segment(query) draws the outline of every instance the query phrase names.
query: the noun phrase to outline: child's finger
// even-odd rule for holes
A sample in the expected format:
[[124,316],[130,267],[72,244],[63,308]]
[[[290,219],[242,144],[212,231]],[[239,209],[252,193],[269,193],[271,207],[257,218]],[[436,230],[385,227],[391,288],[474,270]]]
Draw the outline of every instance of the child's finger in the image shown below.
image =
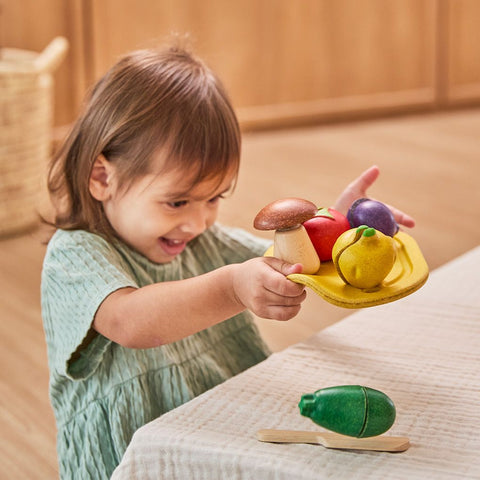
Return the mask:
[[389,205],[386,206],[389,208],[393,215],[395,220],[398,224],[406,227],[411,228],[415,226],[415,221],[412,217],[398,209]]
[[303,268],[301,263],[291,264],[275,257],[265,257],[266,262],[275,270],[285,276],[296,273],[301,273]]
[[379,175],[380,171],[378,167],[374,165],[368,169],[363,172],[357,179],[353,181],[350,185],[351,190],[363,195],[371,186],[375,182]]
[[334,208],[345,215],[353,202],[357,199],[367,195],[367,191],[377,179],[380,173],[378,166],[374,165],[363,172],[347,186],[335,203]]
[[279,306],[272,306],[268,311],[267,316],[263,317],[264,318],[281,321],[286,321],[291,319],[295,317],[299,313],[300,309],[300,305],[296,305],[294,306],[281,307]]
[[283,261],[274,257],[265,257],[264,261],[272,268],[271,273],[264,279],[264,288],[273,293],[280,296],[291,297],[295,297],[301,294],[305,289],[304,285],[292,282],[286,278],[286,275],[296,273],[300,273],[302,268],[301,264],[297,264],[293,265]]
[[305,300],[307,293],[304,287],[302,285],[303,289],[299,294],[294,296],[290,296],[280,295],[268,290],[265,293],[264,301],[266,305],[273,306],[283,307],[287,307],[299,305]]

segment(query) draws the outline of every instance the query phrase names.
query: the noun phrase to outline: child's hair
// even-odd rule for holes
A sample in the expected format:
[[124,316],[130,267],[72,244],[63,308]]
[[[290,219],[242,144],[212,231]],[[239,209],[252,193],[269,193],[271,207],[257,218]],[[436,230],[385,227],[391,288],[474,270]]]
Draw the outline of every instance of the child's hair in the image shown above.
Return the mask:
[[89,178],[95,161],[101,153],[109,161],[115,164],[119,182],[125,190],[135,178],[152,172],[152,155],[161,154],[161,172],[182,169],[193,184],[208,178],[219,178],[219,184],[229,172],[238,173],[241,143],[239,125],[226,91],[217,77],[203,62],[181,47],[175,46],[164,50],[151,49],[135,51],[121,58],[94,87],[87,101],[83,112],[57,155],[53,158],[48,177],[48,187],[56,208],[55,227],[69,230],[83,229],[109,237],[115,235],[103,212],[101,203],[93,198],[89,191]]

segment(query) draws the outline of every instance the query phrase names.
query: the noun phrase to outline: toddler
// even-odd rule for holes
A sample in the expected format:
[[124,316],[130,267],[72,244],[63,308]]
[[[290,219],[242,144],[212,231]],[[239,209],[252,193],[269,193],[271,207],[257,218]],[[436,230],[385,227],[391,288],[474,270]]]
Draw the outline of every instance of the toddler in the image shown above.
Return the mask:
[[[48,186],[56,207],[55,232],[48,245],[42,273],[42,310],[50,370],[50,395],[57,423],[57,446],[61,478],[109,479],[137,428],[268,357],[269,353],[256,328],[250,312],[275,320],[289,320],[297,314],[305,297],[304,287],[287,280],[284,276],[301,271],[301,266],[262,256],[269,243],[239,229],[224,228],[216,223],[219,202],[233,190],[238,173],[241,143],[238,122],[221,82],[201,61],[177,46],[166,50],[146,50],[134,52],[120,59],[94,87],[81,115],[51,166]],[[366,192],[379,173],[374,166],[349,185],[335,206],[341,210]],[[411,227],[413,220],[395,210],[397,221]]]

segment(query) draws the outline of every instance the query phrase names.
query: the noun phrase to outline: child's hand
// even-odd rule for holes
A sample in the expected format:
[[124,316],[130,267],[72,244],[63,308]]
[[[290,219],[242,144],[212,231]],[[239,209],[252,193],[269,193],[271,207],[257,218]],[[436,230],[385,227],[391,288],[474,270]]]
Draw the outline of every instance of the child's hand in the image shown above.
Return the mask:
[[305,287],[287,279],[286,275],[302,272],[301,264],[292,265],[274,257],[262,257],[250,260],[236,266],[233,281],[234,294],[239,302],[258,316],[263,318],[279,320],[288,320],[294,317],[299,311],[302,303],[306,297]]
[[[334,209],[345,215],[347,214],[349,208],[356,199],[367,197],[367,190],[375,181],[378,177],[380,172],[378,166],[372,166],[361,174],[359,177],[350,183],[335,202]],[[415,222],[413,218],[392,206],[387,205],[392,212],[397,223],[410,228],[415,226]]]

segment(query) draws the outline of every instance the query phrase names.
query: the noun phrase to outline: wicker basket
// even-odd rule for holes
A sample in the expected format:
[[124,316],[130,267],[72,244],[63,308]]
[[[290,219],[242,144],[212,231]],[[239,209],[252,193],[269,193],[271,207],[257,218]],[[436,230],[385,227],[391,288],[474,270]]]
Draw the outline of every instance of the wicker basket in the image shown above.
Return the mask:
[[37,224],[39,219],[39,206],[46,200],[45,175],[50,153],[52,123],[53,119],[53,80],[52,73],[63,59],[68,47],[67,41],[62,37],[56,37],[41,54],[25,50],[5,48],[0,50],[0,237],[24,231]]

